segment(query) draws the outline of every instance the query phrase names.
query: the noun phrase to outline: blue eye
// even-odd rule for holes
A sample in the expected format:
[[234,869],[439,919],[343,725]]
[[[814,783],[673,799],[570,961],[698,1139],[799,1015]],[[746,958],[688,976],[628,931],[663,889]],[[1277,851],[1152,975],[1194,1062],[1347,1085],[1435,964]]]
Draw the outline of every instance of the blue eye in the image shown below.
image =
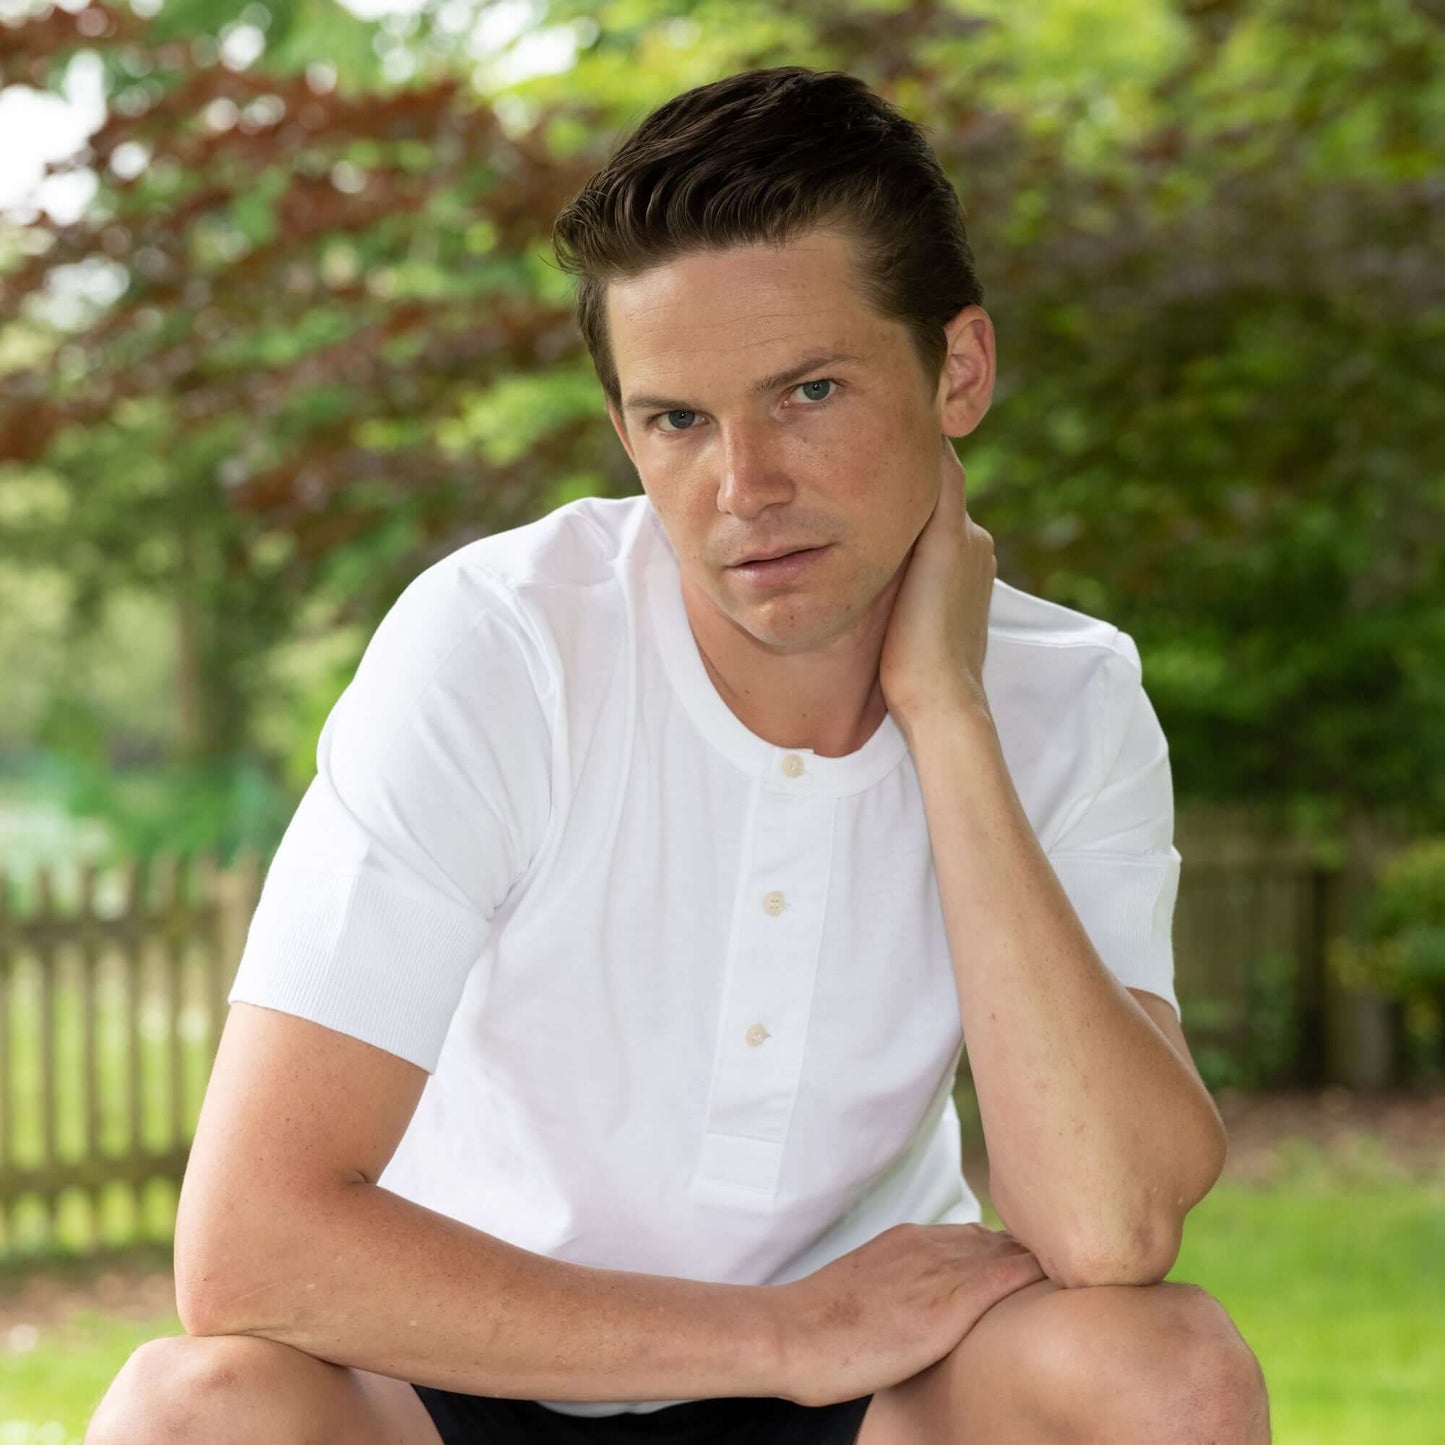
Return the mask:
[[[830,378],[820,378],[797,384],[792,390],[797,391],[810,387],[830,386],[835,390],[820,398],[814,398],[804,409],[818,409],[835,399],[840,383]],[[680,434],[693,430],[691,426],[673,429],[660,427],[656,424],[664,417],[670,418],[698,415],[693,411],[682,408],[672,411],[657,413],[647,419],[647,428],[666,434]]]

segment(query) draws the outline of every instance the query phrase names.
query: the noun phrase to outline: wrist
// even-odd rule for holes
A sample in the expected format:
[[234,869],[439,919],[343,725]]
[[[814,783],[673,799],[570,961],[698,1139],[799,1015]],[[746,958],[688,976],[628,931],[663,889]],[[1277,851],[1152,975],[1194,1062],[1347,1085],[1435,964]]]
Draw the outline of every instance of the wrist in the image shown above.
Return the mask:
[[903,709],[894,714],[894,719],[912,750],[918,744],[936,736],[955,738],[962,734],[973,733],[984,739],[997,739],[996,724],[986,699],[981,693],[962,693],[926,704]]
[[761,1312],[764,1323],[761,1335],[767,1342],[762,1367],[766,1388],[758,1392],[805,1404],[808,1372],[803,1349],[805,1334],[802,1325],[799,1297],[795,1281],[785,1284],[759,1287]]

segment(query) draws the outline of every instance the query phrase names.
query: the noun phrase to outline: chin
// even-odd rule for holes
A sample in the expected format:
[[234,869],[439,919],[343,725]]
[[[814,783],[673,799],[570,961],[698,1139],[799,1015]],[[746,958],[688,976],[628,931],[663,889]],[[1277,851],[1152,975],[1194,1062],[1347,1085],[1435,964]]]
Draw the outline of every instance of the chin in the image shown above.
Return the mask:
[[830,607],[795,608],[774,613],[764,608],[746,609],[736,617],[737,623],[760,641],[775,648],[791,650],[808,650],[831,640],[838,632],[838,610]]

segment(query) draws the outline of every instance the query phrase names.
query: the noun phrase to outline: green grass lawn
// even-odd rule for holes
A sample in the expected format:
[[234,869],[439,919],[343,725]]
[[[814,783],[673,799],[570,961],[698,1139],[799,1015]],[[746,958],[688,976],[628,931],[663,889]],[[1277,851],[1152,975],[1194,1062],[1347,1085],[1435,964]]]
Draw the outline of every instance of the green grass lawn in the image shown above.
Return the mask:
[[[1274,1440],[1282,1445],[1431,1445],[1440,1440],[1445,1407],[1445,1334],[1440,1307],[1445,1294],[1445,1185],[1406,1183],[1386,1176],[1333,1178],[1321,1159],[1303,1145],[1289,1180],[1261,1191],[1223,1182],[1190,1214],[1180,1260],[1170,1277],[1200,1284],[1224,1303],[1263,1364],[1271,1393]],[[77,1315],[61,1330],[45,1333],[22,1353],[0,1337],[0,1445],[67,1445],[78,1440],[100,1396],[133,1347],[156,1335],[180,1333],[180,1322],[173,1314],[134,1324],[91,1313]]]
[[1441,1303],[1445,1288],[1445,1188],[1381,1184],[1347,1187],[1295,1186],[1257,1193],[1219,1187],[1191,1214],[1180,1258],[1170,1277],[1201,1284],[1224,1304],[1261,1362],[1269,1387],[1275,1440],[1290,1445],[1421,1445],[1440,1441],[1445,1410],[1445,1339]]
[[75,1315],[62,1330],[42,1335],[33,1350],[20,1354],[0,1348],[0,1445],[79,1445],[85,1425],[108,1384],[134,1348],[156,1335],[182,1333],[179,1319],[172,1314],[146,1322],[133,1322],[86,1311]]

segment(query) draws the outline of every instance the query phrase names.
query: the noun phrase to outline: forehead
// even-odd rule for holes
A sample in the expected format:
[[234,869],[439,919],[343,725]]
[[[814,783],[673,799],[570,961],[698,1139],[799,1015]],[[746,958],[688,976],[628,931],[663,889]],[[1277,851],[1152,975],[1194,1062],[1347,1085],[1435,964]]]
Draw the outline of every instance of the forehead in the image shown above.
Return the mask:
[[846,241],[839,235],[814,233],[781,246],[749,245],[685,255],[608,287],[605,303],[613,358],[625,389],[653,393],[683,386],[692,378],[746,382],[809,354],[841,351],[862,356],[882,346],[887,322],[868,309],[856,292]]
[[608,298],[616,313],[627,316],[675,303],[704,304],[717,300],[735,301],[741,298],[727,289],[738,285],[779,298],[796,293],[813,294],[838,290],[851,291],[852,265],[847,238],[835,232],[815,231],[782,244],[756,243],[700,250],[674,257],[638,275],[609,283]]

